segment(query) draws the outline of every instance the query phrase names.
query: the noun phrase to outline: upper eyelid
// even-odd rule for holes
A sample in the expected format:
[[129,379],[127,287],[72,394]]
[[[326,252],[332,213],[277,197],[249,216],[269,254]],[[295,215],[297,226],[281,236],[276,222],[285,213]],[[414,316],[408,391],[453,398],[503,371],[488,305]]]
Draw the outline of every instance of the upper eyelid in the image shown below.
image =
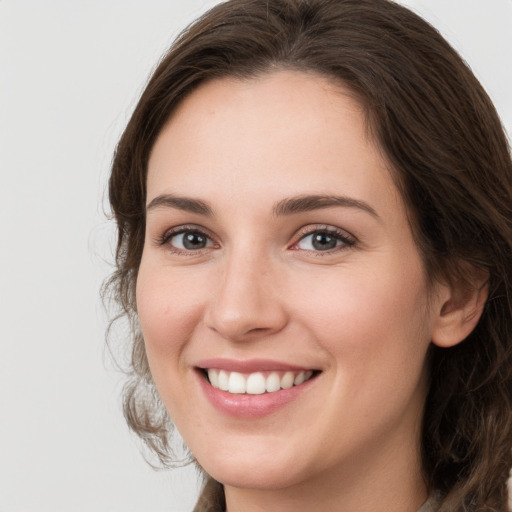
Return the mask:
[[308,225],[303,227],[298,230],[296,235],[297,241],[305,237],[314,233],[323,232],[327,232],[335,235],[337,234],[344,237],[353,240],[354,242],[358,240],[354,235],[345,229],[330,225]]
[[[336,226],[325,224],[308,224],[298,229],[292,237],[292,241],[289,246],[293,246],[306,237],[319,232],[326,232],[330,234],[339,236],[350,240],[355,244],[358,240],[353,234],[346,230]],[[156,239],[160,246],[170,240],[172,237],[188,231],[194,232],[195,231],[207,236],[210,240],[216,244],[219,244],[217,237],[208,229],[203,226],[196,224],[183,224],[166,229],[162,234],[157,236]]]
[[[288,246],[289,250],[306,252],[319,257],[326,257],[330,255],[336,254],[341,251],[345,251],[357,245],[359,241],[356,237],[349,232],[341,228],[330,225],[314,226],[306,226],[302,228],[295,237],[293,242]],[[323,251],[308,249],[294,248],[310,236],[316,233],[321,233],[323,232],[333,236],[338,239],[341,243],[339,246]]]
[[170,236],[179,234],[187,231],[196,232],[202,233],[210,238],[215,238],[208,229],[200,225],[194,224],[185,224],[169,228],[163,232],[163,236]]
[[210,231],[202,226],[194,224],[184,224],[169,228],[157,234],[153,237],[153,241],[156,246],[162,246],[167,244],[173,237],[188,231],[201,233],[211,240],[213,243],[217,243],[216,238],[212,235]]

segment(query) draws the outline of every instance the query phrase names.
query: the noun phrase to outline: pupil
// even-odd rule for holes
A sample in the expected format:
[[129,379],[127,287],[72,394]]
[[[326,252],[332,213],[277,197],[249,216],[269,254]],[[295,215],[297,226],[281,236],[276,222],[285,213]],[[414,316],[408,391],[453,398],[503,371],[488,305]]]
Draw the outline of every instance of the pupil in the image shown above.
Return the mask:
[[198,233],[186,233],[183,238],[183,246],[187,249],[198,249],[206,247],[206,237]]
[[327,250],[335,248],[337,243],[337,239],[330,235],[325,233],[318,233],[314,235],[312,242],[313,247],[318,250]]

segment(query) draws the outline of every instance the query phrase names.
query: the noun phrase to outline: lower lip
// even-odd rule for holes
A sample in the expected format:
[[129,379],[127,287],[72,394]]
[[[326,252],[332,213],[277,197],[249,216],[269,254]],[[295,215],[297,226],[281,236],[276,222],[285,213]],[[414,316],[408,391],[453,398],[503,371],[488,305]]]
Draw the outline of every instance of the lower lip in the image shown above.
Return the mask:
[[312,378],[300,385],[270,393],[265,393],[257,395],[245,394],[233,394],[213,387],[209,382],[202,374],[198,372],[199,381],[203,391],[210,402],[217,410],[226,415],[242,418],[256,418],[266,416],[275,412],[294,401],[301,395],[309,390],[317,377]]

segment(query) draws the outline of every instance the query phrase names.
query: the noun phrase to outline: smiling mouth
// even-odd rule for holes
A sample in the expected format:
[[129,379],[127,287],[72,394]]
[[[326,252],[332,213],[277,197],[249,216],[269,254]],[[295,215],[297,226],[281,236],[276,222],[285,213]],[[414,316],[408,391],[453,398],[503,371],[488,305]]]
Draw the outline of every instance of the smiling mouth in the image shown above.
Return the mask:
[[313,378],[321,372],[312,370],[302,371],[294,371],[276,372],[278,371],[245,373],[210,368],[203,370],[204,375],[214,388],[233,394],[239,394],[260,395],[266,393],[273,393],[300,385]]

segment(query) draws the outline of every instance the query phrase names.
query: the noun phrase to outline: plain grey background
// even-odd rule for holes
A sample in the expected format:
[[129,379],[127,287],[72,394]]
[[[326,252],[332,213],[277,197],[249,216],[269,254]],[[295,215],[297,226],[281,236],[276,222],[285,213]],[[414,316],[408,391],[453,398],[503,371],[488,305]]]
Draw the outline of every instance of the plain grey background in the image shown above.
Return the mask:
[[[123,379],[104,358],[104,332],[107,320],[98,295],[101,283],[111,269],[113,229],[102,213],[106,204],[106,181],[113,148],[152,68],[178,32],[216,0],[0,0],[0,512],[178,512],[191,510],[197,490],[195,471],[189,470],[156,473],[147,467],[124,423],[118,399]],[[466,59],[489,92],[510,135],[512,125],[512,0],[409,0],[404,2],[436,25]]]

